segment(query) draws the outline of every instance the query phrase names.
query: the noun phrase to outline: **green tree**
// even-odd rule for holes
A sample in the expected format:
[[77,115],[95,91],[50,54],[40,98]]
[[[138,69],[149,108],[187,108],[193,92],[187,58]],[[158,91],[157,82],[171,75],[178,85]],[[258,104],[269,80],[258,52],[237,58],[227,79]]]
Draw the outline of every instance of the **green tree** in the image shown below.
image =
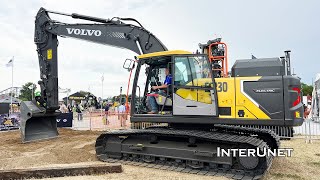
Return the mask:
[[[32,99],[32,93],[33,95],[37,87],[35,86],[37,85],[31,82],[27,82],[29,83],[24,84],[21,89],[20,92],[19,100],[20,98],[23,101],[31,101]],[[33,86],[33,92],[32,89],[32,84]]]
[[[112,99],[113,102],[120,102],[120,95],[116,96],[113,96]],[[126,98],[126,94],[121,94],[121,102],[125,102]]]
[[82,91],[79,91],[80,94],[85,96],[90,94],[90,92],[84,91],[80,90]]
[[313,87],[312,85],[308,85],[304,83],[302,83],[302,90],[303,96],[307,96],[308,94],[311,95],[312,95]]

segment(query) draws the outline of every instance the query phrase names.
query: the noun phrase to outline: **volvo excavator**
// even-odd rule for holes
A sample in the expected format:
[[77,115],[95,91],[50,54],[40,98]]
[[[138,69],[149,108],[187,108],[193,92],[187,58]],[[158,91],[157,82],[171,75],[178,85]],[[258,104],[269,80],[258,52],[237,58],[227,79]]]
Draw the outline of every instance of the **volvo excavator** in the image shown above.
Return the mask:
[[[21,103],[21,136],[23,142],[27,142],[58,137],[56,118],[59,114],[58,91],[58,70],[57,63],[58,37],[69,37],[127,49],[139,54],[133,58],[125,61],[124,67],[131,72],[135,71],[132,88],[130,120],[133,124],[145,122],[167,124],[154,126],[143,129],[130,129],[105,132],[98,137],[95,145],[97,158],[102,161],[122,163],[185,172],[210,175],[224,175],[237,179],[260,179],[271,165],[273,157],[243,156],[218,157],[218,148],[226,150],[235,148],[264,150],[269,149],[273,150],[279,148],[279,137],[271,130],[243,127],[237,125],[267,125],[288,127],[299,126],[303,121],[303,106],[301,102],[300,82],[299,78],[292,76],[287,68],[289,54],[284,58],[270,58],[250,60],[237,60],[228,75],[224,44],[218,39],[199,45],[203,52],[194,54],[188,51],[176,50],[168,50],[164,44],[153,34],[147,30],[136,20],[132,18],[121,18],[117,17],[106,19],[77,14],[69,14],[52,11],[41,8],[36,15],[34,40],[39,58],[41,95],[36,97],[33,101],[26,101]],[[49,13],[62,15],[93,22],[86,24],[69,24],[50,19]],[[153,92],[152,85],[162,83],[165,76],[164,69],[169,69],[173,81],[163,90],[164,94]],[[148,102],[151,94],[155,94],[159,112],[155,114],[148,114]]]

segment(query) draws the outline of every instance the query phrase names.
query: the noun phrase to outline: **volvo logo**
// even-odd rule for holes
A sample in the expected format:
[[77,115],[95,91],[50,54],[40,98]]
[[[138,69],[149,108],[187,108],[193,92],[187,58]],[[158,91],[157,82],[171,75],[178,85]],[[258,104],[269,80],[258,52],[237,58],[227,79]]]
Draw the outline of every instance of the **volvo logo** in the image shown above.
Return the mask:
[[68,34],[72,34],[84,36],[101,36],[102,32],[99,30],[82,29],[70,28],[66,28],[68,33]]

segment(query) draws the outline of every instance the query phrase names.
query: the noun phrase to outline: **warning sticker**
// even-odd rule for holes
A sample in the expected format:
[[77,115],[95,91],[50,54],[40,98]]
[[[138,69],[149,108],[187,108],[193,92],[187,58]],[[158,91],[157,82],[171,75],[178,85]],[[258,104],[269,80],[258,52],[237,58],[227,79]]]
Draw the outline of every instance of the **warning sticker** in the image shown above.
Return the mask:
[[52,58],[52,49],[48,49],[47,52],[47,60],[51,60]]

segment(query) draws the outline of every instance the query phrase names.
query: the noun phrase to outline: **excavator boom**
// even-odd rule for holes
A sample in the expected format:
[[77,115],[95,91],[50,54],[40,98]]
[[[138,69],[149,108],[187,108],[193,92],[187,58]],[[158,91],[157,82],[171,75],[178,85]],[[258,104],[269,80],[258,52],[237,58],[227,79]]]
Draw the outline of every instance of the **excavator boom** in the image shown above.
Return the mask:
[[[57,54],[58,40],[56,36],[69,37],[101,44],[113,46],[130,50],[138,54],[142,54],[162,51],[166,51],[167,49],[160,40],[147,30],[136,20],[132,18],[119,18],[105,19],[77,14],[69,14],[52,11],[51,12],[41,7],[36,16],[35,25],[35,34],[34,41],[37,47],[38,56],[39,60],[40,74],[41,81],[38,82],[41,89],[41,96],[37,96],[33,101],[22,102],[21,109],[21,115],[22,119],[21,128],[22,140],[24,142],[56,137],[58,134],[56,126],[56,118],[59,114],[58,93],[58,58]],[[86,24],[68,24],[59,22],[51,19],[48,13],[52,13],[71,17],[77,19],[88,20],[96,23]],[[132,21],[138,25],[128,24],[123,21]]]

